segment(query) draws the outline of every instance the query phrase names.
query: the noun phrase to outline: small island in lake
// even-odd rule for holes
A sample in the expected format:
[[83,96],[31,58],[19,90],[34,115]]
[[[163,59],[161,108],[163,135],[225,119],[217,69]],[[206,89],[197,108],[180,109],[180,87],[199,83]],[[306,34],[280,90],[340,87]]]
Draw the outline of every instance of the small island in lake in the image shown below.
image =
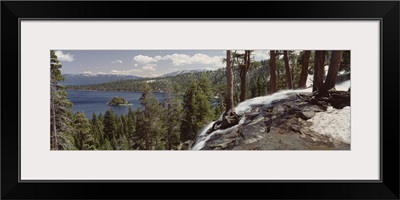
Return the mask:
[[127,106],[134,105],[130,103],[125,100],[124,98],[115,96],[109,103],[108,101],[108,105],[113,106]]

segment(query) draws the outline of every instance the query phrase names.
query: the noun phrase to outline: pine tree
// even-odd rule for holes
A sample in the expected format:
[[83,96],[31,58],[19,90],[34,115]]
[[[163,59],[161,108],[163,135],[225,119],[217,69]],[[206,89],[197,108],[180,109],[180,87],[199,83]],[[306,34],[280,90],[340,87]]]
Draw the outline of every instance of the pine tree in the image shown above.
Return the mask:
[[116,119],[115,117],[117,128],[117,133],[116,138],[118,139],[125,135],[125,120],[123,116],[124,115],[120,116],[116,115]]
[[[174,95],[174,93],[177,93],[177,88],[169,88],[167,92],[167,101],[166,110],[164,119],[166,127],[165,134],[165,143],[166,147],[165,148],[169,150],[177,149],[179,144],[180,144],[180,129],[182,117],[182,101],[179,97]],[[210,86],[211,88],[211,83]]]
[[91,123],[92,131],[95,142],[96,147],[99,149],[101,148],[101,144],[103,144],[104,140],[104,136],[103,131],[104,127],[102,122],[97,116],[95,113],[93,113]]
[[329,67],[328,73],[323,86],[322,91],[323,93],[328,91],[329,89],[334,88],[336,83],[337,77],[339,70],[342,52],[343,51],[332,51]]
[[321,90],[323,85],[324,74],[324,70],[325,56],[326,52],[324,51],[315,51],[314,66],[314,73],[313,88],[313,92]]
[[91,131],[91,125],[89,121],[83,113],[79,112],[77,112],[76,116],[75,114],[74,126],[77,134],[77,138],[79,138],[79,144],[80,150],[96,150],[94,138]]
[[292,78],[290,70],[289,61],[288,55],[288,51],[285,50],[284,52],[283,50],[284,56],[285,69],[286,75],[286,79],[287,87],[288,89],[292,89],[293,87]]
[[213,110],[207,94],[201,89],[197,83],[192,80],[187,89],[184,95],[183,100],[183,111],[184,109],[183,120],[181,126],[181,141],[192,140],[196,137],[197,132],[200,131],[203,126],[210,122],[213,117]]
[[270,50],[270,88],[271,86],[270,91],[271,94],[276,92],[277,91],[276,82],[276,59],[275,50]]
[[195,100],[196,93],[198,92],[197,89],[198,87],[196,83],[192,80],[185,93],[183,99],[183,103],[184,115],[183,120],[181,126],[181,133],[180,137],[182,142],[194,139],[195,136],[197,131],[195,127],[196,118],[195,118],[194,114],[198,109]]
[[309,63],[310,59],[311,51],[307,50],[305,51],[304,51],[302,59],[302,69],[298,86],[298,88],[305,88],[306,86],[307,79],[308,75],[308,71]]
[[101,147],[102,150],[113,150],[113,148],[110,141],[106,138],[105,137],[104,142]]
[[212,87],[211,82],[209,78],[206,74],[207,73],[202,73],[199,79],[198,83],[198,87],[202,90],[204,94],[207,98],[209,100],[211,100],[214,96],[212,91]]
[[231,51],[229,50],[227,50],[226,57],[226,77],[227,81],[226,96],[226,108],[225,113],[227,113],[234,109],[233,94],[233,84],[234,82],[233,73],[231,59]]
[[145,149],[144,143],[144,136],[143,131],[145,126],[144,123],[144,118],[143,113],[138,107],[134,114],[135,118],[135,133],[133,137],[132,138],[132,143],[131,145],[133,149]]
[[160,140],[159,134],[162,128],[163,128],[161,124],[159,112],[162,108],[159,106],[159,102],[154,96],[151,88],[147,82],[143,82],[142,89],[143,92],[140,100],[143,107],[142,116],[143,114],[143,126],[141,132],[142,137],[145,143],[145,149],[148,150],[155,148],[159,143],[159,138]]
[[244,59],[244,63],[245,64],[241,65],[240,74],[241,83],[240,84],[240,101],[242,102],[246,100],[247,99],[246,94],[247,96],[247,74],[250,67],[250,57],[251,51],[249,50],[245,50],[244,56],[243,61]]
[[350,71],[350,59],[351,51],[347,50],[343,51],[342,50],[342,55],[340,64],[339,71],[345,70],[346,71]]
[[103,124],[104,124],[103,132],[105,137],[110,141],[116,136],[117,132],[117,126],[115,122],[115,115],[113,111],[114,110],[107,110],[104,116],[104,120]]
[[75,141],[73,140],[72,117],[72,112],[71,110],[72,104],[67,98],[67,94],[62,86],[58,83],[64,79],[61,73],[62,64],[58,60],[53,49],[50,52],[50,77],[51,75],[50,84],[50,133],[51,148],[52,150],[65,149],[75,149]]
[[129,147],[132,147],[133,139],[134,141],[135,131],[135,115],[132,109],[130,107],[128,113],[126,117],[127,118],[127,122],[126,126],[127,134],[126,136],[129,143]]
[[119,149],[118,145],[119,146],[116,138],[115,135],[114,135],[111,140],[111,145],[113,150],[118,150]]
[[98,118],[102,123],[104,121],[104,117],[102,113],[100,113],[98,117]]
[[118,150],[129,150],[129,142],[126,136],[124,134],[118,141]]

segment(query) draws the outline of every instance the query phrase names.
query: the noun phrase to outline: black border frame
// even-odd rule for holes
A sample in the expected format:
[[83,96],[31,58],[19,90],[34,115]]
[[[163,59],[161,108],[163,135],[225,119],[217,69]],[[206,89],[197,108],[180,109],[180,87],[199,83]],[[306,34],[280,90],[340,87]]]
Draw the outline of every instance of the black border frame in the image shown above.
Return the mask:
[[[1,55],[1,84],[2,94],[8,97],[2,101],[3,113],[7,113],[6,118],[2,114],[1,139],[1,198],[8,199],[27,199],[36,198],[40,199],[79,198],[228,198],[319,198],[332,198],[399,199],[399,92],[399,2],[393,1],[378,2],[373,1],[365,2],[333,2],[329,1],[283,2],[264,1],[250,2],[229,2],[229,10],[225,11],[227,2],[109,2],[102,1],[82,2],[56,2],[48,1],[23,2],[1,1],[2,16],[1,33],[2,50]],[[138,182],[126,181],[108,181],[101,184],[97,181],[59,181],[49,182],[28,181],[19,182],[19,138],[14,126],[18,115],[18,132],[20,132],[20,68],[19,27],[21,19],[51,19],[74,20],[89,19],[96,20],[100,19],[119,20],[129,19],[142,20],[160,19],[167,20],[233,20],[261,20],[278,19],[283,20],[293,19],[326,20],[359,20],[376,19],[381,20],[381,83],[380,88],[381,116],[380,120],[381,138],[381,181],[272,181],[233,181],[198,181],[142,181]],[[197,193],[196,188],[220,188],[221,185],[229,187],[231,192],[213,190],[212,196],[208,193]],[[7,74],[18,73],[18,90],[6,84],[15,80]],[[152,7],[165,8],[163,12],[153,12]],[[10,99],[9,95],[18,92],[18,100]],[[146,189],[154,189],[158,191],[150,194],[145,193]],[[240,9],[245,11],[241,12],[229,12]],[[18,114],[12,109],[18,106]],[[189,191],[193,194],[186,194],[180,191]],[[278,188],[285,188],[282,193]],[[385,128],[382,124],[385,117]],[[260,191],[255,188],[265,188]]]

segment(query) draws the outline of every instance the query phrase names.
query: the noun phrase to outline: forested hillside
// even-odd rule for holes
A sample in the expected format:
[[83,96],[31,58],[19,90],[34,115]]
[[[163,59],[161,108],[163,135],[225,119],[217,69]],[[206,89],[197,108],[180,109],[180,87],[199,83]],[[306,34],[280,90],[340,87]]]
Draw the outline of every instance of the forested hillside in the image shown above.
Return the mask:
[[96,74],[84,73],[82,74],[65,74],[63,75],[64,79],[61,83],[61,84],[66,86],[75,85],[83,85],[98,84],[111,82],[119,80],[125,80],[138,79],[142,77],[128,75],[124,75],[104,74]]

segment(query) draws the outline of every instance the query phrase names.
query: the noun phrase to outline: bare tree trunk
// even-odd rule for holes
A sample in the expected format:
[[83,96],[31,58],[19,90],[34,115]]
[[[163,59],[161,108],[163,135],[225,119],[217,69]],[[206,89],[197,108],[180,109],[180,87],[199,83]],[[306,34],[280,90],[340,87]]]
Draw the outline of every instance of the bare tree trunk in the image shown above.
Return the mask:
[[249,69],[250,65],[250,50],[245,50],[244,59],[244,65],[241,70],[241,86],[240,101],[242,102],[246,100],[247,86],[246,80],[247,78],[247,73]]
[[246,71],[245,73],[246,69],[245,70],[246,66],[246,61],[247,57],[247,53],[245,50],[244,61],[244,65],[239,65],[241,66],[240,69],[240,93],[239,98],[240,102],[244,101],[245,99],[246,82]]
[[302,62],[302,69],[298,86],[298,88],[305,88],[306,86],[307,79],[308,73],[309,62],[311,51],[307,50],[306,52],[305,50],[303,55]]
[[322,71],[320,71],[320,76],[323,82],[324,79],[325,71],[325,63],[326,55],[326,51],[320,51],[322,52],[321,59],[321,65]]
[[284,54],[284,61],[285,65],[286,77],[286,81],[288,89],[292,89],[293,87],[292,83],[292,79],[291,75],[290,68],[289,64],[287,51],[285,49]]
[[315,51],[314,68],[314,75],[313,88],[313,92],[321,90],[323,85],[324,70],[325,52],[326,51]]
[[293,66],[291,68],[291,76],[292,80],[291,78],[292,82],[292,88],[295,89],[295,80],[294,82],[295,78],[295,74],[294,69],[297,68],[297,62],[296,60],[294,64],[293,62]]
[[275,54],[275,50],[270,50],[270,88],[271,86],[270,92],[271,94],[276,92],[276,65],[275,61],[276,57]]
[[226,105],[226,112],[224,113],[227,113],[234,110],[233,99],[233,74],[231,62],[231,51],[229,50],[227,50],[226,59],[226,70],[227,86]]
[[323,86],[323,92],[327,92],[329,89],[334,88],[336,83],[338,71],[339,71],[340,63],[341,59],[342,51],[332,51],[332,53],[330,61],[328,73]]

